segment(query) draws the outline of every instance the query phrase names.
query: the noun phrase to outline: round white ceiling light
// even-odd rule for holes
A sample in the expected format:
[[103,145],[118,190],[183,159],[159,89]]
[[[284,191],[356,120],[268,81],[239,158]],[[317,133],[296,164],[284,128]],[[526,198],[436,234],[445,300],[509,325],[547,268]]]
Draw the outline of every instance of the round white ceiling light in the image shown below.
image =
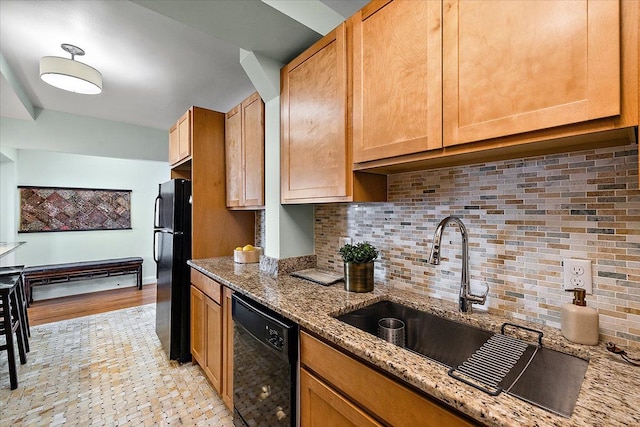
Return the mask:
[[42,57],[40,61],[40,76],[43,81],[55,87],[68,91],[83,94],[99,94],[102,90],[102,75],[99,71],[92,67],[83,63],[74,60],[76,55],[81,56],[85,54],[84,50],[76,46],[69,44],[61,44],[62,49],[71,54],[71,59],[50,56]]

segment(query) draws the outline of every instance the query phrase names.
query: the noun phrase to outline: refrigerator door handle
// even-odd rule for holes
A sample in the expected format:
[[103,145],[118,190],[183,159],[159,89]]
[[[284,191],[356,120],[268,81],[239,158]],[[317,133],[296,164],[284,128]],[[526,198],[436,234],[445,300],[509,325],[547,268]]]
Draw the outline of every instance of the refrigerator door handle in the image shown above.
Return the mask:
[[160,203],[161,197],[159,193],[158,195],[155,199],[154,206],[154,228],[158,228],[160,227],[159,222],[159,218],[158,214],[159,210],[158,211],[159,205],[159,201]]
[[157,238],[156,240],[157,233],[159,233],[174,234],[170,231],[165,229],[154,229],[153,240],[153,258],[157,265],[159,262],[159,254],[157,254]]
[[157,242],[156,237],[158,232],[161,232],[158,230],[154,230],[153,237],[153,258],[156,264],[160,263],[159,262],[159,259],[157,255]]

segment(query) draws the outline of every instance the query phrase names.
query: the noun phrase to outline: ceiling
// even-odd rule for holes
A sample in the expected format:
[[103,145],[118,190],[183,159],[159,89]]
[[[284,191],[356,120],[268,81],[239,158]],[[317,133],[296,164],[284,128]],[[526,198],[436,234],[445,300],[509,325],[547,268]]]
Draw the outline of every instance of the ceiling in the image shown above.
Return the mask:
[[[285,64],[323,35],[307,27],[317,13],[306,12],[307,21],[294,14],[287,14],[287,9],[318,7],[335,19],[349,16],[366,4],[368,0],[274,0],[60,1],[24,1],[2,0],[0,4],[0,52],[3,58],[0,86],[0,116],[33,121],[39,109],[50,110],[166,130],[192,105],[226,112],[255,90],[239,62],[240,49],[255,52]],[[43,56],[69,57],[59,46],[64,42],[84,48],[86,55],[75,59],[97,68],[103,75],[103,92],[98,95],[80,95],[66,92],[48,85],[39,79],[39,59]]]

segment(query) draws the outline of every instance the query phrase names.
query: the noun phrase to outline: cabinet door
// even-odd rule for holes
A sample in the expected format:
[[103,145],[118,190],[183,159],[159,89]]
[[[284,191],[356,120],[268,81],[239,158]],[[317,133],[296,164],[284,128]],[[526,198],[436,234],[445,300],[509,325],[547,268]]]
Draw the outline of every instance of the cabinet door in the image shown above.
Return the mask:
[[172,126],[169,132],[169,160],[170,166],[180,161],[180,157],[179,136],[177,124]]
[[223,380],[222,391],[222,398],[228,408],[233,411],[233,324],[231,299],[233,292],[231,289],[224,287],[223,294],[223,344],[223,365],[222,376]]
[[192,357],[195,361],[203,367],[205,363],[204,355],[205,351],[205,300],[206,296],[199,290],[195,287],[191,286],[190,300],[191,306],[190,320],[191,342],[191,351]]
[[203,367],[205,373],[218,393],[221,393],[222,361],[222,310],[221,306],[209,298],[205,297],[206,324],[205,347],[206,345],[205,358],[205,363]]
[[181,117],[177,124],[179,137],[179,154],[180,160],[184,159],[191,156],[191,124],[190,117],[191,111],[189,110]]
[[193,150],[191,162],[192,200],[192,259],[198,259],[233,255],[233,249],[240,244],[254,241],[255,217],[254,212],[239,212],[231,211],[226,208],[225,147],[225,114],[193,106],[193,130]]
[[257,92],[241,103],[242,115],[242,127],[244,186],[244,206],[252,206],[259,207],[264,205],[264,103]]
[[386,0],[375,0],[353,15],[353,161],[357,163],[442,148],[442,80],[441,49],[442,41],[441,24],[441,2],[436,1]]
[[347,196],[347,170],[351,171],[346,135],[347,72],[346,67],[345,25],[342,24],[282,69],[281,116],[282,133],[281,142],[281,195],[283,203],[300,199]]
[[353,404],[304,369],[300,370],[300,407],[301,427],[322,427],[326,426],[363,427],[377,427],[381,425]]
[[420,394],[344,353],[304,332],[300,332],[300,366],[306,367],[318,377],[323,379],[335,389],[369,413],[373,414],[387,425],[398,427],[431,426],[446,427],[469,427],[478,424],[466,420],[456,412]]
[[243,205],[244,201],[243,191],[244,185],[244,170],[243,159],[241,106],[238,105],[227,113],[225,119],[225,137],[226,181],[226,199],[227,207],[238,207]]
[[620,114],[620,18],[618,1],[560,0],[507,2],[498,0],[474,2],[446,0],[443,17],[443,61],[444,145],[448,146],[587,121]]

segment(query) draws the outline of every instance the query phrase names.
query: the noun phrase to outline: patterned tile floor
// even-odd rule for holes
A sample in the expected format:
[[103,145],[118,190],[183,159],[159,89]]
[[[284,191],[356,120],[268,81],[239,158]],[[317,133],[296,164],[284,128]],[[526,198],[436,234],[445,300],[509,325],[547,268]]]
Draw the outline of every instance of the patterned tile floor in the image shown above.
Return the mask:
[[0,426],[179,426],[232,426],[232,415],[205,378],[198,366],[188,363],[181,365],[167,358],[155,333],[155,303],[132,308],[32,327],[31,348],[26,365],[19,365],[19,388],[10,391],[6,352],[0,353]]

